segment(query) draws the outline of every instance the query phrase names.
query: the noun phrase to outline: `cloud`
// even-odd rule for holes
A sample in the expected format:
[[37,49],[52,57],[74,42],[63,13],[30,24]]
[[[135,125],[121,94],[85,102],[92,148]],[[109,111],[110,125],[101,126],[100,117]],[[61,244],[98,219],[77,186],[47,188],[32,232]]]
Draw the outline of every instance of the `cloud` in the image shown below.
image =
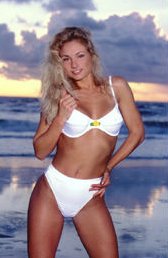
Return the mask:
[[83,1],[75,0],[38,0],[1,0],[1,2],[5,2],[19,4],[36,3],[40,3],[42,7],[46,9],[47,11],[51,11],[52,12],[58,10],[84,10],[82,11],[91,10],[96,10],[96,8],[92,0],[81,0]]
[[32,23],[34,22],[29,22],[25,19],[21,17],[17,17],[17,23],[23,25],[21,26],[25,26],[29,27],[30,25],[30,28],[33,24],[34,27],[42,28],[46,27],[40,22],[36,22]]
[[[59,10],[65,10],[66,12],[67,8],[69,11],[70,9],[73,10],[94,10],[96,9],[94,3],[90,0],[81,0],[83,1],[75,0],[63,0],[65,1],[59,0],[51,0],[47,2],[49,3],[43,3],[43,7],[47,9],[48,11]],[[65,13],[64,14],[65,16]]]
[[0,48],[0,59],[6,61],[11,61],[18,60],[19,56],[20,56],[20,52],[19,48],[15,45],[15,35],[14,33],[9,31],[6,24],[0,24],[0,43],[1,41]]
[[42,37],[41,40],[37,39],[35,32],[22,31],[22,44],[20,45],[16,45],[15,41],[15,37],[14,33],[9,31],[7,25],[3,24],[0,24],[0,60],[7,63],[6,64],[6,65],[1,68],[0,72],[7,76],[9,78],[19,79],[22,78],[31,78],[31,77],[35,78],[39,77],[39,66],[41,62],[43,56],[45,44]]
[[38,78],[39,74],[39,70],[38,69],[43,58],[44,52],[50,38],[61,29],[66,26],[84,26],[91,30],[93,36],[93,40],[100,54],[104,69],[106,75],[113,74],[123,75],[124,77],[130,81],[134,81],[162,83],[168,83],[168,75],[166,69],[168,66],[167,56],[168,46],[168,42],[165,37],[161,36],[159,31],[154,22],[154,17],[150,15],[143,18],[137,13],[133,13],[129,15],[120,17],[115,15],[105,20],[98,21],[90,17],[84,11],[78,11],[73,9],[68,11],[65,16],[65,12],[55,13],[52,15],[48,25],[48,34],[40,38],[37,37],[35,32],[22,31],[22,44],[19,46],[15,44],[15,34],[7,29],[9,28],[4,24],[0,26],[0,59],[8,65],[2,68],[1,72],[5,73],[7,77],[26,78],[31,77]]
[[104,28],[105,30],[105,25],[103,21],[97,21],[87,15],[86,12],[71,10],[73,11],[69,11],[65,17],[64,12],[53,14],[48,25],[48,31],[49,35],[53,35],[54,34],[63,28],[67,26],[80,26],[89,28],[89,29],[94,31],[98,30],[103,31]]
[[57,32],[62,28],[66,26],[84,26],[91,30],[93,36],[93,40],[100,54],[104,69],[106,74],[117,74],[125,76],[128,80],[149,82],[168,83],[168,76],[165,69],[168,65],[167,57],[168,42],[165,38],[160,36],[159,31],[154,22],[154,17],[150,15],[146,16],[146,18],[142,18],[138,13],[134,13],[122,17],[114,15],[105,20],[97,21],[90,17],[84,12],[79,12],[71,11],[64,18],[63,13],[53,15],[48,26],[49,34],[52,35]]
[[94,33],[94,34],[98,48],[100,51],[104,66],[107,74],[111,73],[124,75],[128,80],[137,81],[168,83],[168,76],[165,69],[168,65],[168,61],[166,57],[168,49],[168,41],[163,37],[159,36],[159,31],[156,27],[154,21],[154,17],[149,15],[145,18],[140,17],[138,13],[134,13],[127,16],[120,17],[116,16],[112,16],[105,20],[105,29],[103,31]]
[[21,4],[28,3],[33,2],[31,1],[38,2],[40,1],[38,0],[1,0],[1,2],[15,3]]

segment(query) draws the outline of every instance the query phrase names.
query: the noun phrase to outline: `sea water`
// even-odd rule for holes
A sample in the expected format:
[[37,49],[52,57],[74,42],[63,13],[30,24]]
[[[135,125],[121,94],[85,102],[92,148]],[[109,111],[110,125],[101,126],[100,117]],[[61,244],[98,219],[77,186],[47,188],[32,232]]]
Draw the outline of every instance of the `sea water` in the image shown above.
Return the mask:
[[[23,157],[28,156],[34,156],[32,144],[32,138],[37,127],[39,119],[40,113],[40,108],[38,99],[34,98],[0,98],[0,156],[19,156]],[[167,159],[168,155],[168,103],[146,102],[138,102],[137,106],[142,116],[145,127],[146,137],[144,142],[136,151],[131,154],[129,158],[142,158],[149,159],[153,158],[158,159]],[[127,133],[127,128],[123,125],[120,135],[119,140],[119,144],[125,137]]]

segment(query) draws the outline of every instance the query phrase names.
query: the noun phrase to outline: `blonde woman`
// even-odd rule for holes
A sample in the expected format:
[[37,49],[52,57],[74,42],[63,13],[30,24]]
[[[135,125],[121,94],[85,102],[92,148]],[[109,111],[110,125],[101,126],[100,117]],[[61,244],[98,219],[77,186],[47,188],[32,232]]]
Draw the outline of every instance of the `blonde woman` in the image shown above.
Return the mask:
[[[29,258],[54,258],[57,250],[63,227],[64,217],[72,217],[75,226],[82,242],[90,258],[118,258],[118,250],[117,239],[111,216],[105,203],[104,197],[105,189],[110,183],[110,174],[114,167],[124,159],[143,141],[144,135],[143,123],[135,105],[132,93],[126,81],[122,77],[114,76],[104,79],[101,74],[99,59],[91,39],[90,33],[83,28],[75,27],[69,27],[64,29],[54,37],[49,47],[49,52],[44,65],[42,80],[41,117],[33,142],[36,157],[42,160],[55,150],[54,158],[44,174],[39,179],[32,193],[28,214],[28,248]],[[128,129],[128,136],[118,150],[114,152],[119,132],[124,121]]]

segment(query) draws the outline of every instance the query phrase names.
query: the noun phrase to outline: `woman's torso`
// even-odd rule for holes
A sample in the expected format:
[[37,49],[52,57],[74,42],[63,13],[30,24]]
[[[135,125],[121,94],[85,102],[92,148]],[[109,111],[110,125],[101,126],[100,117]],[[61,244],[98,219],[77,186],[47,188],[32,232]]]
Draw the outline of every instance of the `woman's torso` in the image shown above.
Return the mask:
[[69,118],[66,122],[57,145],[57,151],[53,161],[54,166],[66,175],[79,178],[92,178],[101,176],[112,153],[115,147],[118,134],[123,121],[116,100],[115,96],[113,91],[103,90],[96,92],[88,92],[85,90],[80,90],[78,106],[77,110],[74,110]]

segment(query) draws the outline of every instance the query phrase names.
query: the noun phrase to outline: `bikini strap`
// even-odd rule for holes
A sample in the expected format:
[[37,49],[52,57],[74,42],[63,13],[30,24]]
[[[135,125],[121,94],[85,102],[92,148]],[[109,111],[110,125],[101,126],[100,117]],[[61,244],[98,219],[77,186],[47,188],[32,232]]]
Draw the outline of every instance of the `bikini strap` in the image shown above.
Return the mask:
[[117,103],[117,101],[114,90],[112,84],[112,76],[110,74],[109,79],[109,83],[112,94],[114,98],[115,103]]

